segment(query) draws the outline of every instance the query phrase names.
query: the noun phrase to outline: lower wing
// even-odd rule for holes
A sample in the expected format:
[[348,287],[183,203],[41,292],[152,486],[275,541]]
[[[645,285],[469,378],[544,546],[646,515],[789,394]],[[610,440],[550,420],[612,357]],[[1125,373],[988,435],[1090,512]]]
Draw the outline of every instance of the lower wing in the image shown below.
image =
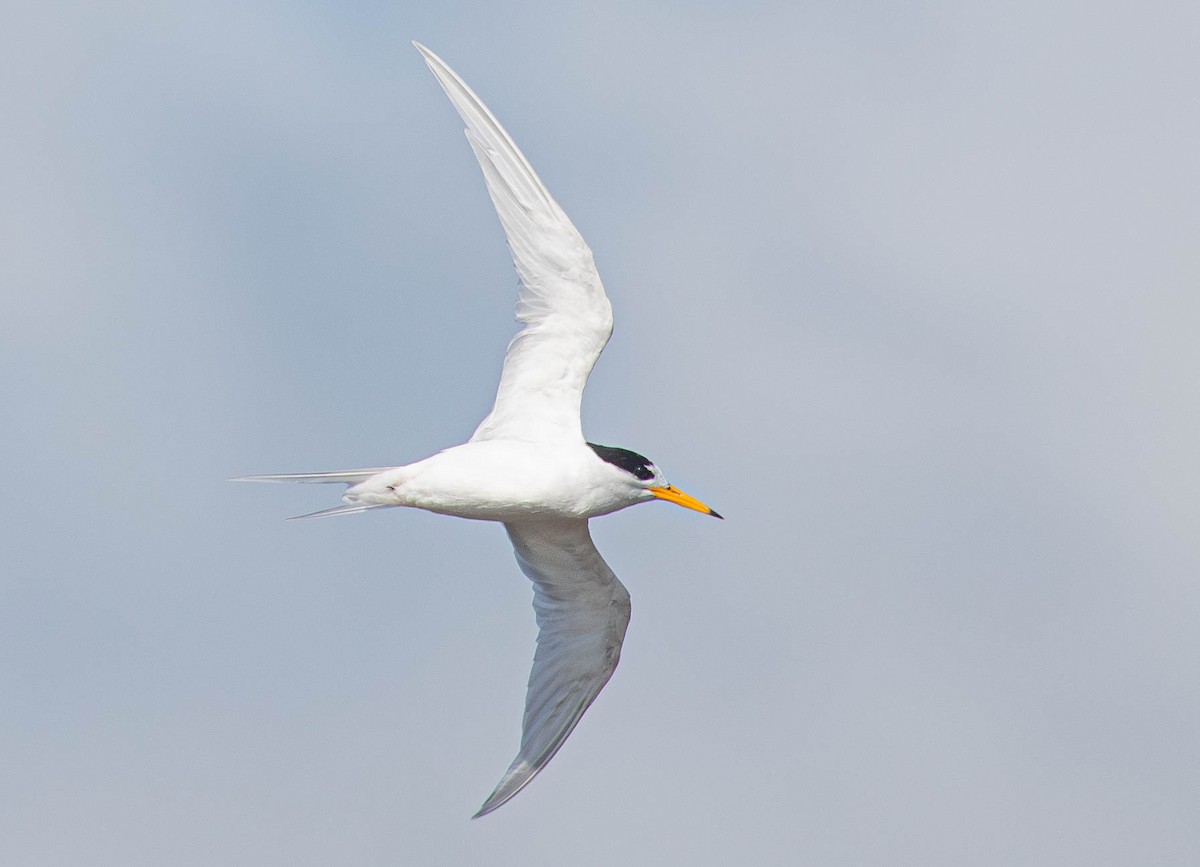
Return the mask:
[[586,520],[505,524],[521,569],[533,583],[535,611],[539,632],[526,700],[521,743],[517,757],[475,817],[486,815],[512,798],[540,772],[557,752],[611,676],[617,665],[631,610],[629,594],[599,554],[592,541]]

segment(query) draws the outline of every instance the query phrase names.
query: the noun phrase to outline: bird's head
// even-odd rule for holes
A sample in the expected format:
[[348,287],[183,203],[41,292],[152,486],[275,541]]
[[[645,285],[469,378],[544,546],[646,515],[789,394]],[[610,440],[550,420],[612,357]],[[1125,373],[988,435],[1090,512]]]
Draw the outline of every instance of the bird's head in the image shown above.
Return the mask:
[[635,502],[659,499],[677,504],[720,519],[721,515],[697,499],[672,486],[666,481],[661,472],[649,459],[631,450],[594,444],[586,443],[599,458],[619,471],[621,481],[629,486]]

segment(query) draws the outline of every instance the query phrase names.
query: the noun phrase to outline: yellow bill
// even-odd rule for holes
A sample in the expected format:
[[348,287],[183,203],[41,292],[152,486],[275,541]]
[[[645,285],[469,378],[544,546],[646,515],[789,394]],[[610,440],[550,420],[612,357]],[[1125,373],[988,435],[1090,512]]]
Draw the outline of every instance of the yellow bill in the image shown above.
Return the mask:
[[694,497],[672,486],[649,488],[650,492],[658,498],[723,520],[721,515]]

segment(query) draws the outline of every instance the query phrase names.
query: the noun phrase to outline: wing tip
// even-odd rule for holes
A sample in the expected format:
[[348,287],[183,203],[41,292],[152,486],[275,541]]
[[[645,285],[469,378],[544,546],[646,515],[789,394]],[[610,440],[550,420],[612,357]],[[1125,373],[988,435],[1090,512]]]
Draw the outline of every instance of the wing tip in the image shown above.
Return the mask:
[[412,40],[412,44],[420,53],[427,64],[435,73],[441,79],[443,69],[448,70],[449,68],[446,64],[436,53],[420,42],[416,40]]
[[541,769],[531,766],[528,762],[518,761],[512,765],[480,808],[471,818],[474,820],[493,812],[513,798],[534,778]]

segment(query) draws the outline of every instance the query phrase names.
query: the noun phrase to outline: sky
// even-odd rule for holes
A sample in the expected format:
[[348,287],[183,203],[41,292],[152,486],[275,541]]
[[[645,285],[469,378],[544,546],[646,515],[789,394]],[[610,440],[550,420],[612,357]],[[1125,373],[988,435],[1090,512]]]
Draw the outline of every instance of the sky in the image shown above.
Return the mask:
[[[1200,317],[1200,14],[1188,3],[774,3],[592,2],[304,3],[46,2],[9,8],[1,36],[0,389],[4,478],[0,505],[0,863],[25,865],[450,864],[1192,865],[1200,862],[1200,419],[1196,325]],[[460,122],[409,40],[437,51],[489,104],[593,247],[617,325],[584,398],[588,439],[641,451],[727,521],[652,504],[593,521],[595,541],[634,599],[621,667],[547,771],[495,815],[469,820],[514,756],[535,632],[530,591],[500,527],[405,510],[302,523],[282,519],[337,504],[338,488],[230,485],[230,476],[403,464],[464,440],[489,408],[512,323],[516,277]]]

